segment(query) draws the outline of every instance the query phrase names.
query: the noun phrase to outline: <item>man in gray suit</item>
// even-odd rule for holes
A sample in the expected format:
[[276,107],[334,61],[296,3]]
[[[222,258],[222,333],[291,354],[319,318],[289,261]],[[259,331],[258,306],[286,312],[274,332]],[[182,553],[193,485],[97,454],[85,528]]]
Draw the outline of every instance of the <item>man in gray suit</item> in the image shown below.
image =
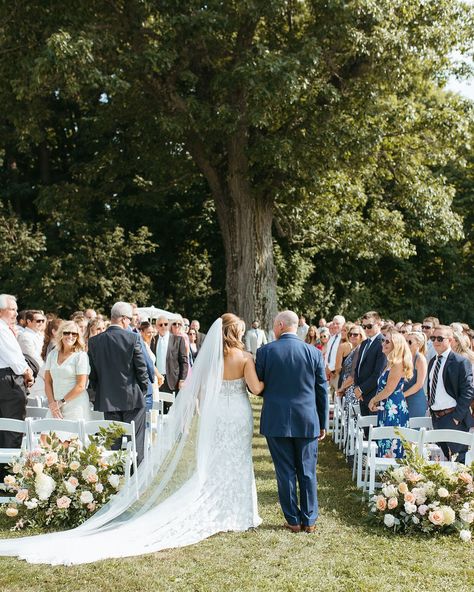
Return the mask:
[[146,362],[143,354],[139,335],[128,330],[132,317],[132,306],[124,302],[118,302],[113,305],[111,312],[111,324],[106,331],[91,338],[88,345],[88,352],[91,370],[90,377],[90,386],[95,390],[96,396],[94,406],[95,410],[104,412],[105,419],[130,423],[133,419],[135,426],[138,464],[143,460],[146,412],[145,401],[148,384],[148,376]]

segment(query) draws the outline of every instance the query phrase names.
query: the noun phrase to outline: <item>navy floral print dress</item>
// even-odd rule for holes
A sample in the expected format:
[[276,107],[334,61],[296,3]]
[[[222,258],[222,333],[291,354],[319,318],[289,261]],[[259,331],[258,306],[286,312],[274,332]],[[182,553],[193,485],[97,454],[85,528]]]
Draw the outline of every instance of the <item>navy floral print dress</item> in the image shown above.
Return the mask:
[[[409,417],[408,407],[404,396],[403,389],[405,381],[403,376],[398,383],[394,391],[390,394],[388,398],[380,402],[380,407],[378,413],[378,426],[393,426],[408,427]],[[379,456],[394,458],[402,458],[404,454],[403,447],[400,439],[384,439],[378,441]],[[385,388],[390,370],[386,370],[380,377],[378,381],[377,394]]]

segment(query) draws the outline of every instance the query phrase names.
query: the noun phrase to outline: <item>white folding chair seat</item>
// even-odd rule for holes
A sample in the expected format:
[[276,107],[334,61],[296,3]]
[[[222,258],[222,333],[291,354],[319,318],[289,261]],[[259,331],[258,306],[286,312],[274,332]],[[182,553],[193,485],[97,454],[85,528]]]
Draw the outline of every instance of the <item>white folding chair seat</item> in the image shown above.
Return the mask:
[[28,406],[26,408],[26,417],[29,418],[46,418],[46,417],[48,413],[49,409],[44,407]]
[[[465,459],[465,464],[470,465],[474,460],[474,432],[466,432],[448,429],[435,430],[423,431],[421,446],[425,459],[427,455],[426,450],[429,444],[450,443],[462,444],[468,447]],[[441,464],[451,464],[451,461],[431,461],[427,459],[430,463],[438,462]]]
[[409,419],[409,427],[414,429],[418,429],[423,428],[426,430],[431,430],[433,429],[431,417],[427,417],[426,416],[422,417],[414,417]]
[[356,438],[354,448],[354,458],[352,479],[357,479],[357,487],[359,488],[363,486],[362,474],[366,459],[368,448],[367,440],[364,439],[364,428],[368,428],[369,426],[377,424],[377,416],[373,415],[365,416],[358,415],[356,423],[355,432]]
[[398,439],[402,438],[409,443],[415,444],[421,453],[422,447],[422,440],[424,429],[418,430],[410,428],[395,426],[387,426],[379,427],[369,426],[369,433],[367,441],[368,445],[367,464],[364,482],[363,490],[369,489],[369,494],[373,493],[375,489],[375,477],[377,472],[385,471],[389,468],[397,465],[397,459],[378,456],[378,449],[377,440]]

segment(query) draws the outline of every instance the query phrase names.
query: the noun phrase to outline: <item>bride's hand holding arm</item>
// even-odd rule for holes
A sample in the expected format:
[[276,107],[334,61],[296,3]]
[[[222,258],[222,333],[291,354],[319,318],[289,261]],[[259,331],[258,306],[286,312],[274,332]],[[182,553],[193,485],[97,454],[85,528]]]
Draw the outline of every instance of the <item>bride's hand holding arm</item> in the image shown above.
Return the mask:
[[260,395],[264,389],[264,383],[258,379],[253,358],[251,354],[247,352],[243,352],[246,358],[244,369],[244,377],[247,385],[250,391],[255,395]]

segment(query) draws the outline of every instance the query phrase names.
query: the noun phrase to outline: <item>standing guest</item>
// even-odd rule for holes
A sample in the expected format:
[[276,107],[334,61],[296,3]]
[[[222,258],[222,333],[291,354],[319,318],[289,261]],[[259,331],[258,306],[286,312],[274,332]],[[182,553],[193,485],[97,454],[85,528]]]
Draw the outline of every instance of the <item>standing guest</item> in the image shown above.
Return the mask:
[[[323,359],[320,352],[297,338],[298,317],[293,311],[283,311],[276,316],[273,329],[277,340],[258,349],[256,367],[258,378],[265,383],[260,425],[260,433],[265,436],[274,463],[280,504],[286,520],[284,527],[293,532],[313,533],[318,515],[317,484],[316,470],[318,447],[318,440],[322,440],[326,435],[327,399],[327,386]],[[297,483],[299,487],[299,504],[297,493]]]
[[337,396],[341,397],[344,396],[344,408],[346,420],[346,426],[348,423],[350,410],[357,400],[354,394],[354,379],[355,369],[358,361],[361,343],[366,339],[366,335],[363,329],[360,325],[354,324],[347,335],[352,346],[352,350],[345,359],[342,367],[341,376],[341,385],[337,392]]
[[[33,375],[32,371],[27,363],[12,329],[16,323],[17,311],[17,305],[15,297],[7,294],[0,294],[0,417],[24,420],[26,413],[27,388],[33,384]],[[6,431],[0,431],[0,448],[21,448],[22,434]],[[5,468],[0,467],[0,473],[5,474]]]
[[413,377],[405,383],[404,389],[404,394],[408,407],[409,417],[425,417],[427,410],[427,400],[424,386],[427,374],[426,345],[426,338],[424,334],[420,332],[412,332],[405,336],[412,355],[413,367]]
[[139,333],[140,319],[140,317],[137,304],[135,303],[131,303],[132,309],[132,319],[130,324],[129,329],[136,333]]
[[321,328],[325,327],[327,323],[326,319],[324,318],[320,318],[318,322],[318,327]]
[[327,350],[327,344],[331,336],[328,327],[324,327],[319,330],[319,335],[318,339],[319,343],[316,347],[322,352],[323,356],[324,360],[325,359]]
[[86,318],[82,312],[78,311],[73,314],[71,318],[78,326],[81,334],[82,339],[83,339],[87,328],[88,323],[88,319]]
[[304,341],[309,344],[314,346],[317,347],[319,342],[318,333],[316,326],[312,325],[309,328]]
[[195,329],[189,329],[188,335],[189,339],[189,358],[190,366],[193,366],[196,359],[198,353],[197,342],[197,333]]
[[155,378],[153,381],[149,378],[146,400],[146,406],[147,410],[152,410],[153,399],[158,400],[159,387],[164,382],[163,376],[161,376],[156,367],[156,357],[151,348],[151,344],[154,333],[151,323],[147,321],[143,321],[140,325],[140,334],[147,353],[153,365]]
[[[374,413],[378,411],[378,426],[395,426],[404,427],[408,426],[409,417],[408,408],[403,391],[404,382],[411,379],[413,375],[413,366],[412,355],[403,334],[393,331],[387,334],[383,341],[383,352],[387,360],[387,366],[378,381],[377,394],[369,401],[369,410]],[[403,458],[403,447],[400,439],[384,439],[378,441],[379,456],[391,458]]]
[[362,327],[368,338],[361,344],[359,356],[354,375],[354,393],[360,404],[361,415],[365,416],[373,414],[369,408],[370,400],[375,396],[377,388],[378,380],[386,365],[386,358],[382,348],[382,341],[383,337],[381,333],[382,320],[379,314],[375,311],[368,311],[362,318]]
[[470,349],[474,351],[474,330],[470,329],[468,335],[470,342]]
[[452,348],[454,352],[459,354],[463,356],[469,360],[473,366],[474,371],[474,352],[470,346],[470,340],[468,336],[464,334],[460,334],[454,333],[453,335]]
[[106,330],[105,323],[102,319],[95,318],[89,321],[84,335],[84,341],[86,345],[86,351],[87,349],[89,339],[105,331]]
[[327,345],[326,357],[325,361],[326,365],[326,374],[331,387],[335,390],[337,388],[336,373],[335,373],[337,353],[341,339],[341,330],[345,323],[345,318],[341,315],[335,315],[329,327],[331,335]]
[[338,389],[342,384],[342,380],[341,371],[345,360],[351,351],[352,349],[352,343],[349,337],[349,333],[354,325],[350,322],[346,322],[341,330],[341,338],[336,357],[335,370],[335,376],[337,387]]
[[63,321],[59,327],[55,341],[55,346],[48,356],[45,364],[44,373],[45,388],[49,409],[48,416],[53,418],[78,419],[89,420],[90,416],[89,398],[86,387],[90,370],[88,358],[78,325],[73,321]]
[[305,316],[301,314],[299,317],[298,323],[297,336],[304,341],[307,333],[309,329],[309,327],[306,322]]
[[406,335],[412,332],[412,325],[410,322],[406,322],[404,323],[403,323],[399,330],[399,333],[403,335]]
[[435,327],[440,325],[438,318],[431,316],[423,319],[422,330],[426,337],[427,341],[427,349],[426,356],[428,363],[436,355],[436,351],[430,338],[433,334]]
[[189,364],[184,339],[179,335],[171,334],[169,329],[170,323],[166,317],[159,317],[157,321],[158,335],[152,343],[151,348],[156,356],[156,366],[161,375],[164,377],[164,382],[160,390],[167,392],[172,392],[179,391],[183,385],[188,373]]
[[96,394],[94,406],[95,410],[104,412],[105,419],[125,422],[129,423],[133,420],[135,424],[138,464],[142,461],[144,453],[145,421],[146,417],[145,398],[148,387],[148,373],[139,335],[128,330],[132,317],[132,308],[129,303],[118,302],[113,305],[111,312],[111,323],[106,331],[90,339],[88,351],[91,369],[90,378],[90,383]]
[[422,332],[422,324],[417,322],[412,324],[412,332]]
[[183,318],[183,325],[184,333],[188,334],[189,332],[190,327],[190,323],[189,319],[185,318]]
[[[461,355],[453,352],[450,345],[453,338],[453,332],[451,326],[439,325],[434,328],[433,334],[430,338],[433,343],[437,355],[428,363],[428,403],[432,418],[434,429],[451,429],[468,432],[474,424],[470,411],[470,406],[474,396],[472,366],[469,360]],[[450,460],[455,454],[457,462],[464,463],[467,447],[456,443],[439,443],[444,455]]]
[[26,316],[27,310],[21,310],[23,311],[19,311],[17,316],[16,335],[17,335],[22,332],[23,332],[26,327]]
[[198,320],[192,320],[190,326],[190,328],[194,329],[196,331],[197,335],[197,342],[196,342],[198,350],[201,348],[203,343],[206,335],[205,333],[200,332],[200,324]]
[[40,367],[43,363],[43,359],[41,355],[43,347],[44,337],[44,333],[46,326],[46,319],[43,313],[38,310],[28,310],[25,315],[26,323],[26,328],[18,336],[18,342],[24,355],[30,355]]
[[97,318],[97,314],[95,310],[91,308],[89,308],[84,311],[84,317],[89,321],[93,320]]
[[43,348],[41,354],[42,359],[46,360],[49,353],[54,349],[55,345],[55,341],[59,327],[63,321],[63,320],[59,318],[55,318],[47,321],[46,329],[44,335]]
[[246,332],[244,342],[245,340],[245,347],[246,351],[252,354],[255,360],[257,349],[268,342],[264,331],[259,328],[260,324],[258,320],[254,320],[250,329]]
[[461,323],[457,322],[454,322],[450,324],[451,329],[452,327],[453,333],[462,334],[463,332],[463,326]]

